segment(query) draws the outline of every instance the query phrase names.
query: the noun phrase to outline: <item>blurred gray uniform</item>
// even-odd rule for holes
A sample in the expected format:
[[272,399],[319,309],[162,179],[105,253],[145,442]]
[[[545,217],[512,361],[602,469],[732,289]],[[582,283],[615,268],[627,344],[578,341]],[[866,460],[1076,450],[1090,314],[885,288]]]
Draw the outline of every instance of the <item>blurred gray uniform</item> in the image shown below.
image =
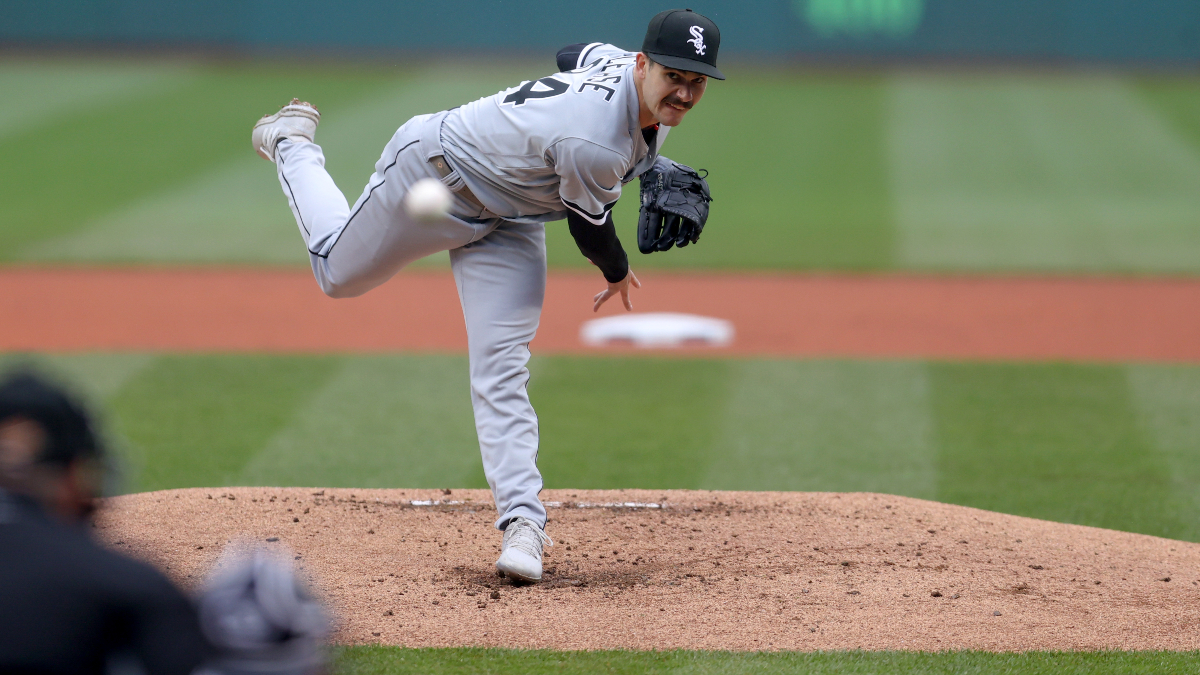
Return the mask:
[[[569,208],[596,225],[602,224],[625,184],[651,167],[667,128],[646,139],[639,126],[639,102],[632,74],[635,54],[596,42],[582,49],[574,70],[528,82],[452,110],[414,117],[400,128],[387,145],[363,193],[351,209],[325,170],[321,147],[305,141],[282,139],[277,148],[278,175],[308,247],[314,275],[324,291],[334,297],[355,297],[388,280],[409,262],[448,249],[467,328],[473,408],[485,472],[500,514],[495,526],[502,529],[513,517],[524,516],[544,526],[547,514],[537,495],[544,484],[537,468],[538,422],[527,393],[529,345],[538,327],[545,289],[546,264],[544,222],[564,219]],[[414,221],[404,210],[402,200],[411,184],[425,177],[440,178],[455,194],[450,217],[433,223]]]

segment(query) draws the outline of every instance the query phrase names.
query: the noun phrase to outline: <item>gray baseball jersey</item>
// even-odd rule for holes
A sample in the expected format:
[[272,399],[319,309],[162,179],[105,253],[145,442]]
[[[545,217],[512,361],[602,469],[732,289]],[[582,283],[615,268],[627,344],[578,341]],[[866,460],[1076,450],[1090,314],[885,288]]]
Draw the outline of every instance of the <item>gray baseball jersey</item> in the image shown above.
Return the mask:
[[[668,129],[644,136],[639,126],[639,100],[631,73],[636,55],[608,45],[591,44],[581,52],[576,69],[528,82],[450,111],[414,117],[399,128],[384,149],[370,179],[352,208],[327,172],[321,147],[302,138],[286,137],[277,144],[276,159],[279,180],[308,249],[314,275],[323,290],[332,297],[353,297],[385,282],[409,262],[448,249],[467,330],[472,402],[485,474],[496,501],[498,528],[519,515],[544,526],[547,512],[538,495],[544,483],[536,464],[539,444],[538,420],[527,395],[529,347],[538,327],[546,283],[545,221],[563,219],[569,209],[599,225],[627,182],[651,167]],[[440,180],[454,190],[461,180],[487,209],[484,213],[458,191],[448,216],[431,222],[412,218],[404,204],[409,187],[424,179]],[[443,176],[430,162],[442,155],[455,171]]]
[[460,174],[464,183],[490,212],[509,221],[540,222],[564,219],[567,207],[596,225],[602,224],[621,193],[622,186],[650,168],[669,129],[662,126],[648,144],[639,126],[639,100],[632,74],[636,54],[607,44],[593,43],[582,50],[575,69],[527,82],[449,111],[441,130],[442,147],[449,162]]

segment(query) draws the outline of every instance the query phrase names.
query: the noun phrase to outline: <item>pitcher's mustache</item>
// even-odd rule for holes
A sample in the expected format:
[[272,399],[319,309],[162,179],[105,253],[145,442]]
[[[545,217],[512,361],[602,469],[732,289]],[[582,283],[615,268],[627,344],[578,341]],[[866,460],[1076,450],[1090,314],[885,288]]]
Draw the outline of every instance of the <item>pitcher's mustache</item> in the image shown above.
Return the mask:
[[672,97],[664,99],[664,102],[673,105],[684,108],[685,110],[689,110],[693,107],[693,103],[685,102],[677,98]]

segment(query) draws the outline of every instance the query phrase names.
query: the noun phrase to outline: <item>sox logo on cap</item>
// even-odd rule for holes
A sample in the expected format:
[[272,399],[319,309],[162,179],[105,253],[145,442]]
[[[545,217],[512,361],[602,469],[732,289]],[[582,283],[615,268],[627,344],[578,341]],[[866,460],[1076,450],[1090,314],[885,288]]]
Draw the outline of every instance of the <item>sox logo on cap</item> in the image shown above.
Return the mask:
[[724,79],[724,75],[715,67],[720,46],[721,34],[718,28],[710,19],[692,11],[686,9],[662,11],[652,19],[648,27],[641,51],[654,62],[668,68],[697,73],[717,79]]

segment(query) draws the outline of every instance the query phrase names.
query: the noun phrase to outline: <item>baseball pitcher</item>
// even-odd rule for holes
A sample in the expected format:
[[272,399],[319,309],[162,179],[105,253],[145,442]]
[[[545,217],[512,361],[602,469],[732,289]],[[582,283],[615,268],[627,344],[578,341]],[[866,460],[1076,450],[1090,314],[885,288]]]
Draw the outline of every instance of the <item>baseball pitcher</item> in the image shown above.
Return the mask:
[[[385,148],[359,200],[351,207],[325,170],[322,149],[313,142],[320,115],[315,106],[297,100],[256,123],[251,139],[258,154],[276,163],[279,179],[305,242],[317,283],[331,298],[355,297],[387,281],[409,262],[448,249],[467,328],[472,402],[485,473],[499,513],[494,526],[505,532],[497,570],[515,579],[533,582],[541,579],[547,513],[538,496],[544,483],[537,467],[538,423],[527,394],[529,347],[539,323],[546,283],[545,222],[565,219],[580,251],[600,269],[608,286],[593,298],[594,310],[616,295],[630,311],[629,288],[641,286],[616,235],[610,212],[628,181],[641,177],[640,251],[648,253],[697,242],[708,214],[709,188],[699,173],[658,155],[666,136],[702,98],[709,78],[725,79],[715,65],[721,36],[713,21],[690,10],[669,10],[652,18],[639,54],[601,43],[571,45],[557,54],[559,72],[447,111],[414,117],[400,127]],[[430,209],[427,186],[432,179],[447,190],[444,210]]]

